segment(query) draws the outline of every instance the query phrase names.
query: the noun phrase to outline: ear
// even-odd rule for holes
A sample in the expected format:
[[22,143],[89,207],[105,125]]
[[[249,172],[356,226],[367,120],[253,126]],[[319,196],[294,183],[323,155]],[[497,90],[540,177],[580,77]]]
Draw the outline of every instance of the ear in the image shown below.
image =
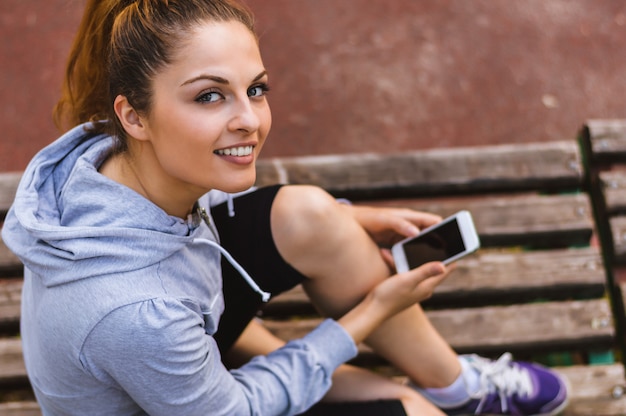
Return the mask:
[[118,95],[114,102],[114,110],[122,126],[128,135],[138,140],[147,140],[147,134],[144,121],[134,108],[130,104],[125,96]]

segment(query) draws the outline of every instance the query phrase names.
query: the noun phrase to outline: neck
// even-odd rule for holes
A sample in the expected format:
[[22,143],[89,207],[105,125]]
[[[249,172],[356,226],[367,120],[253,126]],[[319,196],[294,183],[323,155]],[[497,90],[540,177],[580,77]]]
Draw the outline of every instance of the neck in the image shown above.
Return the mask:
[[166,174],[158,164],[152,163],[157,158],[144,158],[134,157],[132,152],[127,152],[111,156],[100,168],[100,173],[117,182],[128,187],[152,202],[169,214],[181,218],[186,218],[191,212],[195,203],[201,194],[190,194],[186,188]]

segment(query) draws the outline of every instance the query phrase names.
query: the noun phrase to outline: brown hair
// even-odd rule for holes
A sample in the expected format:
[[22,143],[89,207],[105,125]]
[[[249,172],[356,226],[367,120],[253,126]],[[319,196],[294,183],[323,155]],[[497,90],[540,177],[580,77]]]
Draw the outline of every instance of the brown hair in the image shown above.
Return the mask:
[[76,125],[90,121],[94,123],[92,129],[93,133],[108,133],[118,139],[118,152],[126,149],[126,134],[114,112],[113,103],[118,94],[124,96],[139,114],[148,114],[151,106],[153,76],[164,66],[170,63],[176,49],[196,25],[208,21],[239,21],[255,33],[253,16],[247,8],[233,0],[88,0],[83,18],[69,55],[61,97],[54,109],[54,119],[58,128],[64,131]]

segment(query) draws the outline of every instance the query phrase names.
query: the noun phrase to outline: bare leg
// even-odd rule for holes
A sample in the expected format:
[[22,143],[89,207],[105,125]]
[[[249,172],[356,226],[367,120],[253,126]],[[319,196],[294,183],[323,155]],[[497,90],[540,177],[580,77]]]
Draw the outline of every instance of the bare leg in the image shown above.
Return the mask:
[[[339,317],[361,300],[374,286],[389,276],[389,271],[380,254],[379,249],[366,232],[341,205],[321,189],[309,186],[288,186],[281,189],[277,195],[272,208],[271,217],[272,232],[279,252],[291,265],[309,278],[303,285],[315,306],[325,315]],[[379,354],[403,371],[417,384],[424,387],[444,387],[449,385],[460,375],[461,369],[455,353],[432,326],[419,305],[415,305],[388,320],[367,339],[367,343]]]
[[339,368],[333,376],[333,386],[327,395],[324,400],[329,402],[336,401],[368,401],[386,399],[396,399],[400,400],[408,416],[442,416],[445,414],[411,388],[393,381],[393,380],[360,368],[348,365],[344,365]]

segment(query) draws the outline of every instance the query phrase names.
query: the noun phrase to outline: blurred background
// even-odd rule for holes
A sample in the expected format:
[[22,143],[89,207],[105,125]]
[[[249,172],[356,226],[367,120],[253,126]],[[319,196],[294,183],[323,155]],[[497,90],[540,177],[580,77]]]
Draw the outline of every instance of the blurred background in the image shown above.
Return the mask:
[[[618,0],[246,0],[257,17],[262,53],[270,75],[270,97],[275,123],[262,157],[362,152],[391,153],[411,149],[573,139],[586,118],[626,118],[626,1]],[[0,171],[22,170],[36,151],[59,136],[50,115],[59,93],[66,57],[86,0],[0,0]]]

